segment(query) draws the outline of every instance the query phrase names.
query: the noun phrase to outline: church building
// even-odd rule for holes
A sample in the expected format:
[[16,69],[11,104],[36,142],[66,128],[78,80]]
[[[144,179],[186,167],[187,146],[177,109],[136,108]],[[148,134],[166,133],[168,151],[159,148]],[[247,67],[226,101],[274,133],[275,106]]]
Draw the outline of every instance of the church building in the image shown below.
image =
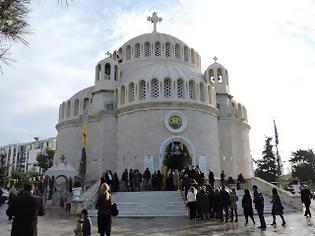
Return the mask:
[[245,178],[253,176],[252,159],[250,154],[249,137],[250,127],[248,123],[246,107],[234,99],[230,92],[228,71],[214,57],[214,62],[203,72],[201,66],[201,58],[198,52],[181,40],[171,35],[157,32],[155,25],[163,20],[155,13],[147,19],[152,23],[154,28],[153,32],[140,35],[129,40],[116,50],[107,53],[107,57],[96,63],[94,79],[94,84],[78,92],[60,105],[59,115],[56,157],[65,156],[69,164],[79,170],[82,148],[85,147],[87,155],[87,180],[97,180],[106,169],[118,173],[119,179],[125,168],[132,169],[139,169],[142,173],[147,166],[152,171],[160,170],[162,166],[172,169],[181,169],[187,166],[199,165],[201,170],[208,174],[208,170],[212,169],[218,178],[223,169],[227,175],[236,178],[240,172]]

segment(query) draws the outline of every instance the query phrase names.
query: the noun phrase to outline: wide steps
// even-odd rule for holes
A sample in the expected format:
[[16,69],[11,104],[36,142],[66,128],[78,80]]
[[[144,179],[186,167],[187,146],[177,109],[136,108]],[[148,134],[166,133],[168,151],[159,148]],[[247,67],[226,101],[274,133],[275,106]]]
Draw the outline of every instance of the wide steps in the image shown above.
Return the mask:
[[[181,217],[187,215],[187,210],[184,203],[183,199],[181,197],[180,192],[174,191],[143,191],[141,192],[117,192],[113,193],[113,201],[117,204],[119,211],[118,217]],[[91,215],[96,215],[96,211],[93,211]]]

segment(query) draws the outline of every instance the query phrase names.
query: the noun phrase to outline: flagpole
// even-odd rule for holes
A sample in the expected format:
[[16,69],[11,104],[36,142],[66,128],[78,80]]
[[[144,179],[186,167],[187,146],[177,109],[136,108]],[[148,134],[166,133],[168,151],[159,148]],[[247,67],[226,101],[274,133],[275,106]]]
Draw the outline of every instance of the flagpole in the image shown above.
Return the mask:
[[277,164],[278,180],[278,184],[280,188],[280,184],[281,170],[281,161],[279,153],[278,146],[279,142],[277,129],[275,121],[275,118],[273,121],[274,125],[275,139],[276,154],[277,160]]

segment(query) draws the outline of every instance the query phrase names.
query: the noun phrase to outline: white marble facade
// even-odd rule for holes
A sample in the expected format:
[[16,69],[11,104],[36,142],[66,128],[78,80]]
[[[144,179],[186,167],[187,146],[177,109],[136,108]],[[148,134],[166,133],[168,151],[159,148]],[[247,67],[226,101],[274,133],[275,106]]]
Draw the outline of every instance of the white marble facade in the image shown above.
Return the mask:
[[138,169],[142,172],[147,166],[152,170],[159,170],[162,165],[166,148],[173,142],[179,142],[186,147],[192,159],[192,165],[199,164],[203,170],[213,169],[217,177],[222,169],[230,176],[236,177],[240,172],[246,177],[253,176],[249,142],[249,128],[245,106],[235,101],[229,90],[228,72],[217,60],[202,73],[201,66],[201,58],[197,52],[182,41],[170,35],[156,32],[156,22],[162,20],[154,15],[149,20],[154,23],[154,32],[138,36],[130,40],[112,53],[108,52],[106,57],[95,65],[95,84],[78,92],[60,105],[59,121],[56,127],[58,131],[56,156],[65,155],[71,165],[78,168],[81,157],[82,141],[82,131],[87,134],[87,142],[86,146],[88,161],[88,170],[87,174],[89,179],[98,179],[103,172],[108,169],[118,172],[119,177],[125,168]]

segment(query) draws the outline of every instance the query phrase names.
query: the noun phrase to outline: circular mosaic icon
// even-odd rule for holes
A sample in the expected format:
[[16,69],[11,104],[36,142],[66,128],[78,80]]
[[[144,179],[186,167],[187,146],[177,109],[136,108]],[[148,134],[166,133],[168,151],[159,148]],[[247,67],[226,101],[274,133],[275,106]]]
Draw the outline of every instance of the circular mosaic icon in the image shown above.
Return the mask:
[[173,133],[180,133],[184,131],[186,129],[187,125],[187,120],[185,116],[182,112],[178,111],[171,111],[173,112],[169,112],[164,118],[164,122],[166,129]]
[[178,129],[182,127],[182,120],[180,116],[174,115],[170,117],[168,121],[169,125],[172,129]]

